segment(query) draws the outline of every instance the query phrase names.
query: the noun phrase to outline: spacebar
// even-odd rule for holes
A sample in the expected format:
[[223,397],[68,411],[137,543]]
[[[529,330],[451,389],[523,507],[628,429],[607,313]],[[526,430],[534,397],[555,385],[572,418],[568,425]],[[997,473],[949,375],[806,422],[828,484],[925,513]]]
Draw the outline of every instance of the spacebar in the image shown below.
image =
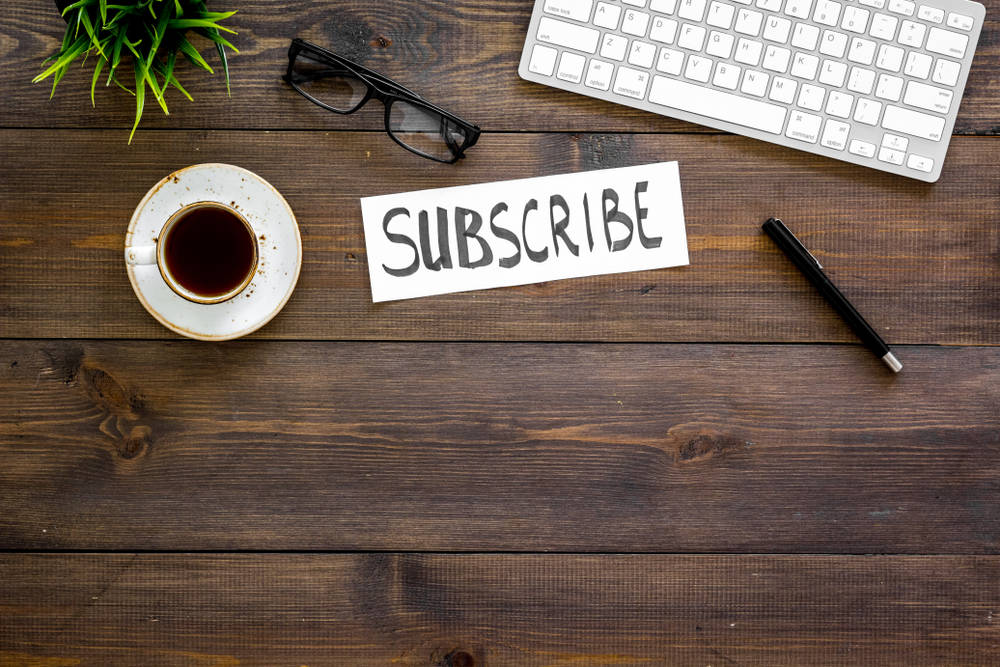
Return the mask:
[[649,100],[656,104],[776,134],[781,134],[786,114],[785,107],[754,100],[677,80],[656,75],[653,80]]

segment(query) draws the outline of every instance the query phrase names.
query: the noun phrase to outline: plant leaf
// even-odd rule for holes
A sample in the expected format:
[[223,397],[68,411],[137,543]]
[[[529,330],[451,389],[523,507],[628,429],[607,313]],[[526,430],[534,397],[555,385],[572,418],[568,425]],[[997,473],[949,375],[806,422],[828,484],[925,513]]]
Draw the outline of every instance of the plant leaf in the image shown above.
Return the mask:
[[186,19],[172,19],[169,23],[169,27],[177,29],[192,28],[215,28],[233,34],[238,34],[236,31],[224,26],[217,25],[214,21],[205,19],[191,18]]
[[135,120],[129,137],[128,144],[130,144],[143,114],[145,98],[145,76],[142,69],[141,59],[135,61],[134,65],[136,85],[136,109]]
[[90,42],[88,36],[81,36],[74,41],[67,51],[65,49],[55,63],[32,80],[33,83],[41,81],[57,71],[63,69],[74,60],[89,46]]
[[186,38],[183,38],[179,45],[180,50],[195,63],[214,75],[214,71],[208,63],[204,59],[198,51]]
[[96,65],[92,79],[90,94],[92,105],[92,107],[96,107],[95,94],[95,87],[102,71],[104,65],[107,61],[106,57],[100,56]]

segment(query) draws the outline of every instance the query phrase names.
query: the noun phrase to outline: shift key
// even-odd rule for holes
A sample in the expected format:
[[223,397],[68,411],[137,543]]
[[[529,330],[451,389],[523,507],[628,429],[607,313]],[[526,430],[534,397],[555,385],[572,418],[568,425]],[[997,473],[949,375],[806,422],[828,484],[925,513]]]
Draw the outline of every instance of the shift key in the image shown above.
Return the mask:
[[940,141],[945,124],[945,119],[896,106],[888,105],[885,110],[882,121],[882,127],[886,129],[933,141]]
[[553,19],[546,17],[542,17],[539,22],[537,37],[539,41],[554,44],[558,46],[584,51],[591,54],[596,52],[600,34],[598,30]]

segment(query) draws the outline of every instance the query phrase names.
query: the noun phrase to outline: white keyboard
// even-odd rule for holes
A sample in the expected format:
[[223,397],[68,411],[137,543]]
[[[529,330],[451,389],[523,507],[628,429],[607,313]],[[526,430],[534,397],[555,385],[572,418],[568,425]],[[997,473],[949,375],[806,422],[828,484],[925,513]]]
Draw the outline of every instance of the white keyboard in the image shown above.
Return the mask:
[[782,145],[930,182],[938,180],[985,14],[984,5],[965,0],[537,0],[518,71],[524,79]]

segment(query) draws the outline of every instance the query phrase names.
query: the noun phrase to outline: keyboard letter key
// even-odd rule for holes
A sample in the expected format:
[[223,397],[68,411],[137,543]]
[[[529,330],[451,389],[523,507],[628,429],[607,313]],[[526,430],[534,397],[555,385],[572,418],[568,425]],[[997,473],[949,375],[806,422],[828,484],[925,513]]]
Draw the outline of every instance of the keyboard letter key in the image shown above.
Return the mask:
[[655,76],[649,95],[649,101],[660,105],[775,134],[780,134],[787,113],[784,107],[700,86],[682,81]]

